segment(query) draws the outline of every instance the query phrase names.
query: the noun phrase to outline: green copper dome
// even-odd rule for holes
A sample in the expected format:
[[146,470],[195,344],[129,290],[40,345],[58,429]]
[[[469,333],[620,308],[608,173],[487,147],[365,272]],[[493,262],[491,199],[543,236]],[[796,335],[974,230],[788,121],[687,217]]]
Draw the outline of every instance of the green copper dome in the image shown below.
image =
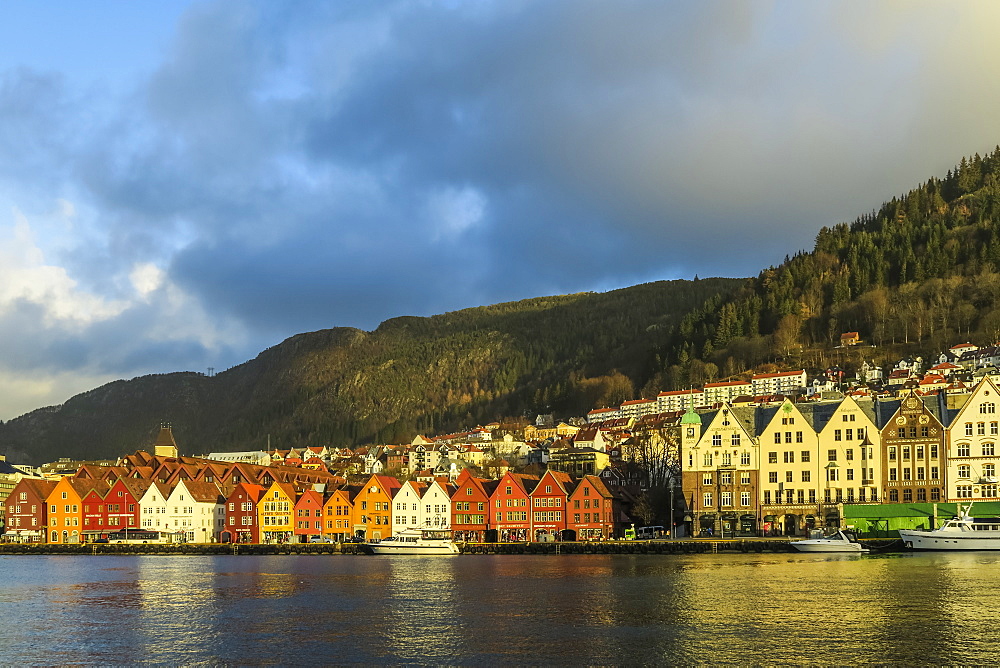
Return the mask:
[[693,410],[690,406],[686,412],[681,419],[681,424],[684,425],[692,424],[701,425],[701,416],[693,411]]

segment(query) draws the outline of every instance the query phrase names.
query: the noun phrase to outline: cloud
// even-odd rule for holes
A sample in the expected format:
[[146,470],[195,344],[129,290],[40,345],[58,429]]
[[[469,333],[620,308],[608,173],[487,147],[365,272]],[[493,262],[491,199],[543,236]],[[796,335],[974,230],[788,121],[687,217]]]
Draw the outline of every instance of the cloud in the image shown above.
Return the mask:
[[[997,47],[989,32],[1000,9],[988,1],[952,5],[843,2],[566,2],[331,3],[193,2],[171,17],[127,77],[89,78],[48,54],[37,62],[0,63],[0,152],[0,203],[15,214],[0,244],[0,331],[19,360],[7,373],[37,365],[51,376],[74,368],[86,379],[235,364],[293,333],[340,325],[371,328],[392,315],[425,314],[524,297],[618,287],[648,280],[750,274],[812,244],[819,227],[849,220],[954,165],[965,154],[990,150],[1000,135]],[[136,48],[130,41],[106,45],[110,53]]]

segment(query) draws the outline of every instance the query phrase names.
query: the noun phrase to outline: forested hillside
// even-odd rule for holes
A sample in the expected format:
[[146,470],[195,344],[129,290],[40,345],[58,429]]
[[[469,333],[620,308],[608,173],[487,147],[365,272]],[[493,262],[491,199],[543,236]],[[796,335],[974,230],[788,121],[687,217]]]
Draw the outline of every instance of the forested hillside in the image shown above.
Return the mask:
[[961,339],[983,345],[1000,338],[1000,235],[995,224],[1000,211],[1000,147],[988,156],[963,159],[957,167],[852,222],[819,230],[814,250],[797,254],[749,279],[713,279],[651,283],[602,294],[584,293],[481,307],[426,318],[406,317],[388,320],[372,333],[343,328],[297,335],[246,363],[211,378],[188,372],[116,382],[70,399],[64,406],[39,410],[0,426],[0,452],[35,463],[62,456],[85,457],[113,456],[150,443],[161,420],[170,421],[186,452],[261,449],[270,441],[274,447],[410,441],[416,433],[439,433],[499,419],[552,411],[562,416],[582,414],[593,408],[754,371],[791,367],[816,371],[827,366],[842,331],[859,331],[873,361],[886,363],[902,351],[935,352]]
[[670,340],[684,315],[706,303],[733,293],[746,279],[706,279],[652,283],[600,294],[589,293],[535,299],[458,311],[428,318],[404,317],[388,320],[373,332],[342,328],[298,335],[260,354],[257,358],[212,377],[191,373],[166,374],[116,382],[75,397],[62,406],[38,410],[0,426],[0,451],[20,460],[39,462],[62,457],[112,457],[151,443],[161,421],[170,421],[185,453],[263,448],[269,440],[275,448],[320,444],[349,445],[372,442],[408,442],[415,434],[458,429],[505,417],[553,411],[580,415],[595,405],[617,403],[634,396],[634,384],[653,367],[652,350]]
[[828,359],[822,352],[835,346],[842,331],[858,331],[864,340],[890,352],[878,361],[889,361],[898,350],[938,351],[963,338],[981,345],[995,343],[1000,337],[1000,240],[997,227],[1000,210],[1000,147],[987,157],[965,158],[943,178],[935,178],[850,223],[819,230],[814,251],[795,254],[778,267],[770,267],[748,282],[733,299],[691,314],[683,322],[674,341],[658,350],[656,370],[645,391],[702,383],[706,366],[725,377],[769,363],[822,367]]

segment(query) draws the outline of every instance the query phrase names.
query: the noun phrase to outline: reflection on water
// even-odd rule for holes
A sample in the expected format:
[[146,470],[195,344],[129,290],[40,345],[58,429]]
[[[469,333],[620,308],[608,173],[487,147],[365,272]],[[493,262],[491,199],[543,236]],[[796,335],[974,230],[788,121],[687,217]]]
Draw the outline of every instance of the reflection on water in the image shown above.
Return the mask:
[[295,556],[141,557],[0,556],[6,583],[0,593],[4,619],[0,632],[4,663],[59,664],[353,664],[719,664],[890,663],[911,665],[993,663],[1000,634],[993,623],[994,593],[1000,585],[999,553],[940,554],[851,556],[809,554],[644,556],[602,555],[409,557]]

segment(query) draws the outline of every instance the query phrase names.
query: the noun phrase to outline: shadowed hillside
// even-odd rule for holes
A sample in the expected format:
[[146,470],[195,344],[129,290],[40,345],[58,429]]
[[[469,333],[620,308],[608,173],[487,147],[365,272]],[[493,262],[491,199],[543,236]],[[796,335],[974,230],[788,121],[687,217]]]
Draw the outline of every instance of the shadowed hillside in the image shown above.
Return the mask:
[[373,332],[341,328],[297,335],[261,353],[257,358],[212,377],[191,373],[157,375],[115,382],[69,399],[63,406],[40,409],[0,426],[0,449],[14,459],[40,463],[60,457],[112,457],[151,443],[161,421],[169,421],[186,453],[266,448],[269,436],[273,447],[410,441],[416,433],[456,429],[508,416],[544,411],[582,414],[597,404],[627,400],[652,364],[652,350],[673,336],[682,317],[711,299],[719,300],[745,282],[736,278],[651,283],[600,294],[591,293],[541,298],[469,309],[426,318],[404,317],[388,320]]

